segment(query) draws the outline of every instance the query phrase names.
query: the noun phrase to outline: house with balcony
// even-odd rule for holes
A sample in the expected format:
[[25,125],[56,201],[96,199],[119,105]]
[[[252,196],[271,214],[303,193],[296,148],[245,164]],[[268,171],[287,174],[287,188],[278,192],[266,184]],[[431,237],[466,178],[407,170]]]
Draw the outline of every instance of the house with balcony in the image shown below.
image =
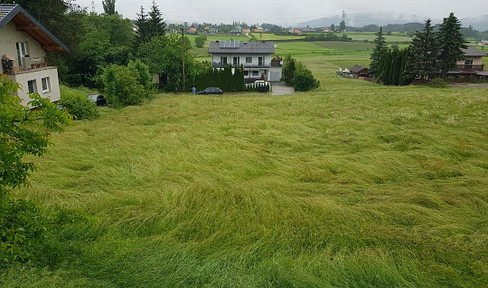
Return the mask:
[[487,54],[475,47],[471,46],[470,46],[465,49],[461,49],[464,53],[464,60],[456,62],[456,70],[475,74],[480,71],[484,71],[484,67],[482,57],[487,56]]
[[19,84],[21,89],[14,95],[19,97],[23,105],[27,106],[30,99],[27,94],[39,93],[41,97],[48,98],[53,102],[60,101],[60,94],[58,74],[57,68],[48,64],[46,52],[67,52],[70,50],[32,16],[19,5],[13,4],[0,4],[0,57],[1,61],[0,70],[0,74],[6,74],[9,79]]
[[233,40],[225,40],[223,41],[214,41],[210,43],[209,52],[212,58],[212,67],[216,69],[222,68],[228,65],[235,66],[243,66],[244,70],[244,75],[246,79],[261,79],[267,81],[281,81],[281,64],[274,63],[272,64],[272,56],[275,52],[275,47],[274,42],[268,41],[248,42],[244,42]]

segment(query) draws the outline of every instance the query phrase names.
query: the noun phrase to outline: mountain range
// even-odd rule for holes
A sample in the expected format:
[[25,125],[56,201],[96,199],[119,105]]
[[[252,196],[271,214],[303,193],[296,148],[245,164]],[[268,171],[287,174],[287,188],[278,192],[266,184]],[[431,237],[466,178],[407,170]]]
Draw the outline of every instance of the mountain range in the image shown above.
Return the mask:
[[[412,23],[417,22],[422,23],[429,18],[424,16],[402,13],[352,13],[346,15],[346,25],[353,27],[360,27],[371,24],[379,25]],[[308,21],[297,24],[297,27],[304,27],[308,26],[313,28],[316,27],[328,27],[332,24],[338,26],[342,19],[338,14],[334,16],[331,16]],[[482,31],[488,30],[488,15],[460,19],[463,27],[473,26],[474,29]],[[432,24],[438,24],[443,21],[440,19],[432,19]]]

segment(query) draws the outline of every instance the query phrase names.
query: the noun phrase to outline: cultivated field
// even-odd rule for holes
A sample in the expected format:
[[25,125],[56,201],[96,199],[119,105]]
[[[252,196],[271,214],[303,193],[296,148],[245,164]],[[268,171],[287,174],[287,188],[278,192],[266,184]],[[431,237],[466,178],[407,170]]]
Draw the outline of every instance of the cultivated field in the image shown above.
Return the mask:
[[323,86],[318,90],[286,96],[240,93],[221,96],[201,96],[164,94],[141,106],[117,110],[103,109],[101,119],[90,122],[77,122],[52,138],[52,145],[44,158],[35,160],[38,170],[31,176],[31,187],[21,189],[16,195],[38,202],[47,215],[62,215],[58,230],[49,235],[48,241],[60,254],[54,266],[45,269],[15,268],[0,273],[0,287],[425,287],[486,287],[488,280],[488,89],[437,89],[422,87],[387,87],[335,76],[336,68],[369,63],[370,43],[278,43],[277,53],[283,55],[290,53],[312,70]]

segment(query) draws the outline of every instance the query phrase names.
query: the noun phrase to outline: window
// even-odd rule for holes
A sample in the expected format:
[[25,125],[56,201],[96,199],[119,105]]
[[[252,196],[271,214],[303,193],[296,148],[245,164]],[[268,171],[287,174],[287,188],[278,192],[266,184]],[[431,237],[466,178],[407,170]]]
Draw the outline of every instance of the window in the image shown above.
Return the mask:
[[235,66],[239,66],[240,64],[240,58],[238,57],[233,57],[233,65]]
[[51,91],[50,77],[46,77],[41,79],[42,89],[43,93],[46,93]]
[[25,61],[24,59],[25,57],[29,57],[29,55],[26,42],[17,42],[16,44],[19,66],[23,66],[25,65]]
[[221,65],[227,65],[227,57],[221,57]]
[[264,57],[258,57],[258,66],[264,66]]
[[246,63],[252,63],[252,57],[246,57]]
[[245,77],[249,76],[249,71],[244,71],[244,76],[247,76]]
[[259,72],[257,71],[252,71],[252,76],[254,77],[258,77],[259,76]]
[[473,59],[466,59],[465,61],[465,65],[472,65],[473,63]]
[[37,93],[38,92],[36,80],[31,80],[27,82],[28,86],[28,90],[29,94]]

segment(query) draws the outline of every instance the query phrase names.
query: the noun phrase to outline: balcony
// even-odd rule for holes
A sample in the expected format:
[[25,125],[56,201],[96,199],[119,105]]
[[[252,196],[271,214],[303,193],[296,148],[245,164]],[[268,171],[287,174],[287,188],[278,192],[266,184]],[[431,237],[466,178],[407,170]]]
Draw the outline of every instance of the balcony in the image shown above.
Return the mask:
[[224,64],[220,62],[213,62],[212,65],[213,68],[222,68],[229,65],[234,66],[241,66],[241,65],[245,68],[271,68],[271,64],[269,63],[245,63],[237,65],[229,64],[231,63]]
[[36,58],[24,58],[20,66],[18,60],[14,60],[8,59],[4,57],[1,61],[2,67],[5,74],[10,75],[14,75],[32,72],[39,71],[50,67],[47,62],[47,61],[44,57]]
[[456,65],[456,70],[467,71],[483,71],[484,69],[484,65],[474,65],[465,64],[461,65]]

